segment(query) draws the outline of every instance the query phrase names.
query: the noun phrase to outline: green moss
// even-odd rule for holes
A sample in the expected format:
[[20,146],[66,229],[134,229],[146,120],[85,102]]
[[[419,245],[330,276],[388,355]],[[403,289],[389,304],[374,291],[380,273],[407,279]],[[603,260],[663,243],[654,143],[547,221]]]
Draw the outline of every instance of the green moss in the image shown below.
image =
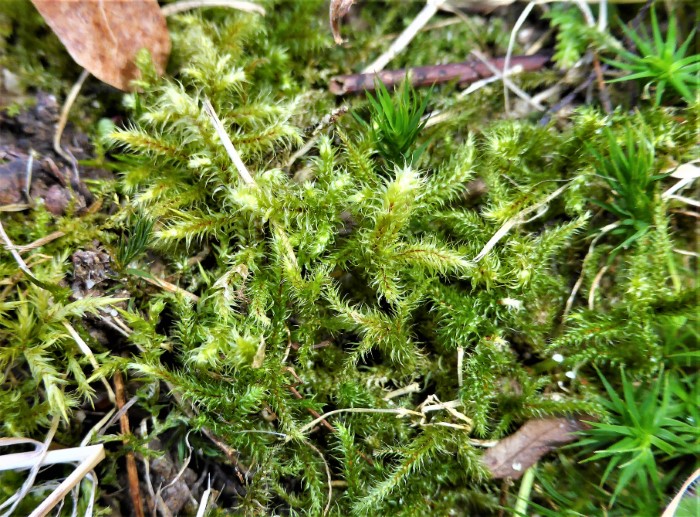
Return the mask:
[[53,34],[29,0],[5,0],[0,11],[0,66],[16,74],[23,89],[39,89],[53,93],[62,93],[76,80],[80,72],[80,67],[74,63],[57,37]]
[[[237,453],[238,473],[251,467],[239,496],[223,498],[220,504],[245,515],[280,513],[320,515],[328,503],[326,467],[335,481],[330,509],[333,515],[494,514],[502,502],[499,482],[490,479],[475,438],[501,439],[529,419],[555,415],[603,414],[602,384],[593,367],[609,373],[621,364],[636,380],[651,380],[665,367],[681,401],[695,382],[692,365],[676,358],[697,339],[680,331],[697,308],[693,265],[673,250],[689,248],[693,233],[674,216],[679,202],[660,196],[673,182],[665,177],[648,197],[648,232],[613,254],[620,239],[602,230],[618,216],[595,205],[619,194],[602,179],[586,146],[604,153],[610,138],[622,138],[626,127],[644,125],[654,148],[651,167],[655,173],[688,160],[697,150],[689,130],[698,110],[660,107],[606,115],[592,107],[579,108],[561,127],[514,120],[486,120],[502,103],[498,86],[458,100],[451,85],[436,89],[428,107],[454,110],[454,117],[421,132],[400,160],[384,160],[374,129],[390,122],[374,116],[363,125],[348,115],[323,131],[309,152],[288,169],[289,157],[309,139],[309,129],[336,105],[324,82],[332,74],[357,69],[381,49],[377,34],[401,30],[421,6],[391,3],[385,12],[371,2],[349,26],[357,30],[363,18],[383,20],[357,33],[347,49],[332,48],[319,2],[267,3],[269,17],[215,10],[178,16],[169,22],[174,44],[169,78],[156,78],[143,55],[141,92],[124,97],[131,116],[125,125],[101,124],[102,144],[116,160],[117,182],[96,188],[111,212],[54,219],[41,210],[2,219],[13,242],[25,244],[60,228],[66,236],[25,257],[38,279],[56,285],[69,274],[68,256],[96,241],[113,253],[115,271],[105,295],[130,299],[117,310],[132,332],[105,342],[87,334],[95,323],[81,319],[84,311],[98,311],[104,300],[70,301],[27,282],[7,253],[0,266],[13,285],[3,292],[0,370],[6,372],[0,391],[5,434],[39,436],[52,416],[70,421],[91,402],[100,376],[125,371],[147,423],[147,436],[133,437],[124,448],[115,434],[104,438],[113,451],[99,478],[116,485],[114,459],[129,449],[152,456],[145,446],[155,436],[177,449],[190,429],[203,458],[216,461],[231,478],[237,471],[208,438],[211,432]],[[540,463],[532,501],[549,512],[563,508],[590,515],[609,502],[609,494],[594,488],[583,498],[575,452],[564,450]],[[433,39],[426,34],[395,63],[427,64],[485,42],[503,48],[505,29],[475,17],[475,25],[444,28]],[[243,182],[202,105],[206,97],[212,104],[255,183]],[[71,321],[98,356],[101,368],[95,373],[65,331]],[[660,473],[680,477],[692,471],[693,459],[684,453],[678,468],[660,463]],[[412,412],[432,396],[455,407],[418,416]],[[320,413],[345,409],[327,419],[335,431],[305,427]],[[621,515],[642,508],[623,490],[618,499]],[[635,480],[657,507],[673,491],[670,485],[657,495]],[[600,479],[606,465],[593,462],[584,467],[588,479]],[[156,275],[181,288],[164,290],[143,280]],[[367,116],[363,98],[346,100],[359,118]],[[78,443],[88,426],[75,426],[64,440]],[[565,315],[567,301],[580,275],[580,291]],[[621,478],[613,471],[606,486]]]

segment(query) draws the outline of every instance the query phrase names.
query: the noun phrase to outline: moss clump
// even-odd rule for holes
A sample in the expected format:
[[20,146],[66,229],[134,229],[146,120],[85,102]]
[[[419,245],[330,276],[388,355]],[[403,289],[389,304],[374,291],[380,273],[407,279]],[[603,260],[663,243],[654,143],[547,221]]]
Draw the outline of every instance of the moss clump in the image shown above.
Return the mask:
[[[695,148],[687,127],[697,119],[697,106],[605,113],[580,107],[563,127],[511,120],[459,126],[458,119],[421,132],[411,148],[382,154],[380,105],[369,118],[362,99],[350,101],[360,122],[347,116],[322,133],[309,153],[290,167],[290,156],[310,138],[308,128],[334,107],[334,99],[317,89],[324,75],[342,71],[329,37],[298,29],[318,23],[317,2],[271,7],[269,19],[224,11],[183,15],[173,19],[173,79],[154,78],[144,57],[141,92],[125,97],[132,116],[128,125],[101,129],[118,165],[118,183],[102,185],[102,198],[114,200],[112,214],[54,221],[38,210],[29,217],[44,224],[29,232],[19,216],[5,222],[13,242],[28,242],[58,227],[66,230],[67,240],[50,244],[40,253],[62,257],[50,262],[33,253],[32,270],[40,280],[59,285],[70,252],[95,240],[112,254],[114,272],[104,295],[129,299],[117,309],[128,330],[101,340],[87,334],[100,324],[80,318],[87,311],[98,313],[104,297],[78,302],[27,282],[8,255],[1,264],[13,284],[3,294],[0,366],[5,373],[0,399],[7,434],[35,434],[55,416],[67,422],[92,399],[97,379],[120,369],[130,377],[145,433],[129,437],[125,447],[112,435],[114,458],[128,450],[153,458],[147,444],[157,437],[173,452],[195,442],[200,470],[213,463],[235,481],[238,492],[224,494],[218,504],[240,514],[428,515],[497,513],[504,500],[481,459],[483,440],[499,440],[530,418],[589,414],[605,419],[604,389],[595,367],[616,379],[619,364],[636,380],[651,379],[664,369],[676,388],[674,403],[689,399],[698,378],[686,353],[698,336],[684,331],[697,306],[693,264],[673,250],[688,248],[693,235],[673,213],[676,202],[661,194],[671,180],[661,177],[644,194],[650,212],[644,234],[630,241],[606,228],[622,227],[617,212],[596,207],[619,202],[620,193],[601,177],[612,139],[625,143],[631,127],[644,125],[654,151],[649,167],[658,172],[688,160]],[[605,487],[583,495],[579,475],[601,480],[606,462],[574,466],[577,452],[568,450],[542,461],[531,500],[543,511],[569,510],[592,516],[607,502],[625,470],[608,471]],[[209,99],[254,181],[242,181],[202,104]],[[656,454],[659,471],[680,477],[693,470],[692,446]],[[64,328],[71,321],[99,355],[100,369],[92,372]],[[642,509],[635,491],[647,487],[641,477],[615,495],[621,514]],[[499,102],[498,87],[461,102],[469,114]],[[674,487],[656,485],[644,503],[659,507]],[[407,112],[421,108],[415,97],[397,94],[390,101]],[[425,102],[449,106],[455,102],[446,87]],[[347,51],[352,65],[365,58],[368,46]],[[425,39],[426,60],[446,46]],[[389,10],[384,23],[399,25],[401,6]],[[65,433],[65,443],[77,442],[88,426]],[[162,277],[178,287],[153,287],[153,277]],[[209,441],[213,435],[230,454],[226,456]],[[325,424],[311,421],[332,410]],[[110,479],[116,465],[102,467]]]

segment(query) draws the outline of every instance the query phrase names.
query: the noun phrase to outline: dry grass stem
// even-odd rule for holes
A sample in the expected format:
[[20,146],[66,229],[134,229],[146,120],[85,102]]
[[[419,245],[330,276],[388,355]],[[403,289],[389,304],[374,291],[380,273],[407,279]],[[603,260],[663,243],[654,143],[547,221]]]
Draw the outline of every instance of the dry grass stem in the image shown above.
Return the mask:
[[82,447],[88,446],[94,437],[99,436],[104,433],[116,411],[116,406],[107,412],[89,431],[79,445]]
[[162,15],[167,17],[194,9],[219,7],[239,10],[244,12],[255,13],[265,16],[266,12],[264,8],[258,4],[252,2],[237,0],[181,0],[181,1],[166,5],[161,8]]
[[590,245],[581,267],[581,272],[573,287],[570,295],[567,300],[564,311],[562,315],[562,321],[565,321],[571,309],[576,296],[584,280],[585,267],[597,243],[604,235],[620,226],[620,222],[616,222],[603,227],[593,240]]
[[392,391],[387,394],[383,399],[385,401],[390,401],[390,400],[404,395],[418,392],[421,389],[419,383],[413,382],[401,388]]
[[679,180],[662,194],[662,198],[670,198],[678,191],[693,183],[696,179],[700,177],[700,167],[694,164],[700,163],[699,159],[686,163],[682,164],[670,173],[670,176]]
[[[55,418],[44,443],[42,444],[33,440],[23,439],[0,439],[0,445],[5,445],[23,443],[34,443],[38,448],[34,451],[30,452],[10,454],[0,457],[0,471],[9,470],[31,469],[30,474],[20,491],[3,504],[0,509],[7,505],[10,500],[12,505],[6,516],[16,507],[32,486],[40,467],[50,465],[64,463],[79,463],[75,470],[31,513],[29,517],[42,517],[47,515],[82,481],[105,456],[103,445],[96,445],[48,451],[48,447],[58,426],[59,419]],[[93,474],[93,484],[97,482]]]
[[151,276],[144,276],[146,275],[138,277],[151,284],[161,288],[167,291],[175,294],[179,294],[195,302],[199,301],[199,296],[175,285],[165,280]]
[[405,49],[418,33],[430,20],[436,13],[439,8],[446,0],[427,0],[426,4],[413,21],[390,46],[385,52],[363,70],[362,73],[375,73],[383,70],[386,65],[404,49]]
[[29,244],[23,245],[18,245],[14,248],[21,254],[27,252],[45,245],[61,237],[65,236],[65,232],[61,231],[55,231]]
[[545,199],[526,209],[504,223],[501,227],[487,243],[477,256],[470,262],[477,263],[487,255],[494,247],[512,228],[525,222],[527,216],[545,207],[554,199],[560,195],[568,188],[569,184],[567,183],[550,194]]
[[457,348],[457,367],[458,387],[461,388],[463,387],[463,373],[464,351],[464,347],[461,346]]
[[332,500],[332,491],[333,487],[332,482],[332,478],[329,465],[322,453],[318,448],[309,442],[305,442],[308,446],[318,454],[322,461],[324,465],[327,478],[328,485],[328,489],[327,502],[324,508],[323,513],[324,516],[329,513]]
[[86,79],[89,77],[90,73],[87,69],[83,69],[78,79],[74,84],[64,102],[54,135],[53,144],[54,151],[66,161],[71,164],[76,184],[79,180],[79,175],[76,158],[70,152],[63,149],[61,145],[61,140],[63,132],[67,123],[70,111]]
[[588,301],[588,306],[590,310],[594,310],[595,298],[595,293],[603,277],[609,268],[609,266],[605,264],[598,272],[594,278],[589,292]]
[[[517,20],[511,32],[510,38],[505,58],[503,69],[504,74],[508,73],[514,46],[517,34],[525,21],[536,4],[536,2],[529,2]],[[504,103],[506,115],[510,115],[510,104],[508,92],[509,86],[504,79]]]
[[[368,408],[347,408],[330,411],[324,414],[298,429],[300,434],[305,433],[330,416],[342,413],[359,413],[382,414],[393,414],[400,418],[408,416],[417,416],[422,418],[423,414],[418,412],[402,408],[392,409]],[[289,436],[285,441],[290,441],[293,437]]]
[[688,478],[684,483],[676,495],[667,507],[661,517],[674,517],[683,497],[689,490],[692,484],[696,483],[700,477],[700,469],[696,469]]
[[224,127],[209,100],[210,99],[205,98],[203,104],[205,111],[210,118],[220,139],[226,150],[230,158],[234,164],[242,180],[249,185],[255,185],[256,183],[233,145],[233,144]]
[[20,269],[34,284],[46,289],[50,289],[50,286],[42,282],[34,276],[30,269],[20,255],[16,246],[12,242],[6,232],[1,221],[0,223],[0,240],[2,240],[4,246],[10,253]]
[[197,512],[196,517],[204,517],[206,513],[209,500],[212,492],[211,485],[211,479],[209,476],[208,481],[208,487],[203,493],[199,503]]
[[494,66],[487,57],[479,51],[475,49],[470,52],[485,65],[494,75],[494,76],[503,81],[506,91],[509,89],[535,109],[543,112],[546,108],[533,100],[531,96],[530,96],[511,81],[504,74],[509,72],[509,56],[505,57],[503,72]]

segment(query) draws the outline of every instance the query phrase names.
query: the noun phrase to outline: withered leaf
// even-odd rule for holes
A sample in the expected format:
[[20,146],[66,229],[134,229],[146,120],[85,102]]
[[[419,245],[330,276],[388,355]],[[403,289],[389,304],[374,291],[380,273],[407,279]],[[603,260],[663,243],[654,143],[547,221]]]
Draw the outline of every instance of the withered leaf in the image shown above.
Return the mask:
[[349,11],[355,0],[331,0],[330,7],[330,23],[334,39],[337,45],[343,43],[343,39],[340,33],[340,21]]
[[517,431],[499,442],[482,456],[482,460],[496,479],[508,478],[517,479],[521,477],[525,471],[547,453],[560,446],[573,441],[577,438],[573,433],[583,429],[584,425],[578,420],[562,418],[549,418],[528,421]]
[[157,71],[163,73],[170,51],[171,45],[165,19],[156,0],[31,0],[36,8],[64,45],[73,59],[100,80],[122,90],[129,90],[131,80],[137,79],[139,72],[134,62],[137,52],[145,47],[150,53]]

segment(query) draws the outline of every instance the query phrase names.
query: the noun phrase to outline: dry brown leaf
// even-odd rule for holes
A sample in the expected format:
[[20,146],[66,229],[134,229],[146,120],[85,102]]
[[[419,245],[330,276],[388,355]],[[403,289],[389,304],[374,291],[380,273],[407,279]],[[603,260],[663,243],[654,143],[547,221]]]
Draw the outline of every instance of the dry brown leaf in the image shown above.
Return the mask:
[[573,433],[584,428],[583,424],[578,420],[562,418],[549,418],[528,421],[517,431],[499,442],[482,456],[483,461],[496,479],[508,478],[517,479],[521,477],[525,471],[547,453],[555,448],[573,441],[577,438]]
[[331,0],[330,7],[330,23],[334,39],[336,44],[340,44],[344,41],[340,33],[340,21],[349,11],[355,0]]
[[150,53],[157,71],[163,74],[171,46],[165,19],[156,0],[32,0],[33,4],[64,45],[75,61],[100,80],[122,90],[129,90],[131,81],[138,77],[139,72],[134,62],[137,52],[145,47]]

